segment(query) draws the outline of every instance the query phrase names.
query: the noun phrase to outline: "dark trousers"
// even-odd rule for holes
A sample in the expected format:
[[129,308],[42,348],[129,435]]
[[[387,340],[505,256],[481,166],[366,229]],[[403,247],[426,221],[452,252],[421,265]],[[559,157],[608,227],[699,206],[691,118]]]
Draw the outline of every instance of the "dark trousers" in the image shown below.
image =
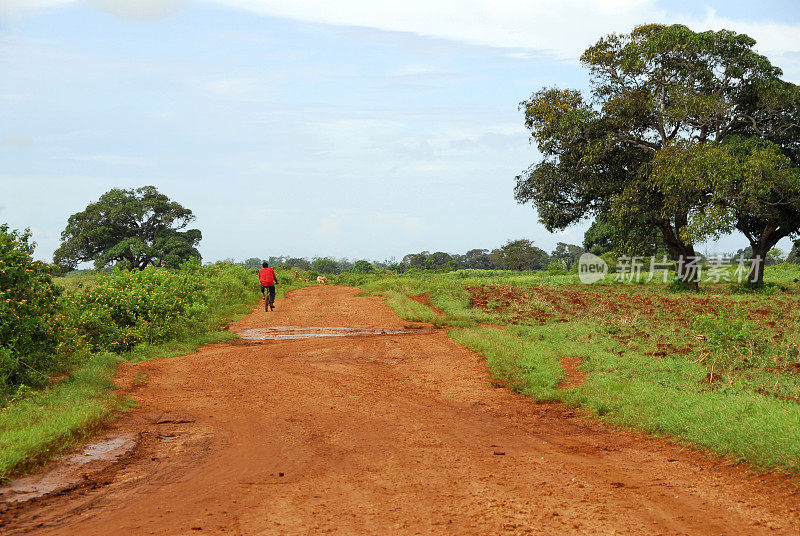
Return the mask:
[[268,290],[268,303],[272,304],[275,300],[275,286],[270,286],[266,287],[262,285],[261,287],[262,295],[263,296],[265,292],[265,289]]

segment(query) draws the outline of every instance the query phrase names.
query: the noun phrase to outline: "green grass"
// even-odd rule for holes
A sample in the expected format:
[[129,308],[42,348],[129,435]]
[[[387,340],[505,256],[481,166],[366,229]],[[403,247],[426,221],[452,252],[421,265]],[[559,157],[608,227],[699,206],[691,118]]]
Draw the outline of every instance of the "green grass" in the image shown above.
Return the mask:
[[52,387],[33,393],[5,407],[0,413],[0,480],[6,479],[13,474],[35,467],[55,455],[69,450],[109,423],[114,414],[131,406],[128,400],[113,393],[112,377],[119,360],[119,356],[107,353],[93,356],[67,377]]
[[557,398],[556,387],[563,377],[560,361],[550,344],[541,344],[541,340],[532,329],[511,326],[504,330],[488,327],[463,328],[450,330],[448,333],[454,341],[484,356],[495,378],[499,379],[499,384],[540,401],[553,400]]
[[[379,290],[399,316],[408,320],[430,321],[430,312],[403,296],[427,293],[445,315],[437,317],[438,325],[452,326],[448,333],[454,341],[484,356],[498,383],[540,401],[556,400],[582,407],[610,423],[709,449],[731,460],[747,462],[758,468],[800,472],[800,289],[800,267],[791,264],[766,268],[766,287],[755,293],[728,283],[702,284],[700,292],[677,292],[662,283],[622,284],[608,280],[591,286],[579,285],[574,274],[487,272],[415,273],[401,276],[382,274],[361,282],[362,286]],[[563,375],[561,360],[568,357],[579,359],[585,376],[582,385],[559,389]],[[483,323],[506,324],[504,331],[479,325]]]
[[414,322],[424,322],[429,323],[437,327],[443,326],[445,322],[442,317],[428,307],[420,303],[409,298],[406,294],[393,290],[385,290],[381,291],[372,291],[364,293],[363,295],[375,295],[384,298],[386,302],[402,319]]
[[83,273],[58,277],[53,278],[54,283],[67,291],[73,291],[84,288],[89,288],[95,285],[98,278],[101,274],[97,272],[86,272],[88,273]]

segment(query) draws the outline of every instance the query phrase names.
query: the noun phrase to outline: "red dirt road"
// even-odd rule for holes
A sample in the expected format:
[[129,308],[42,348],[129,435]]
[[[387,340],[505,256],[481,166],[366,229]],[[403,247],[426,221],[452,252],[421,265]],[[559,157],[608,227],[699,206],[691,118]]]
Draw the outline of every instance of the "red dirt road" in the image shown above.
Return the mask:
[[[206,346],[195,354],[127,365],[120,371],[120,384],[130,389],[140,408],[121,420],[117,429],[140,433],[141,443],[130,456],[88,479],[87,485],[4,512],[0,532],[73,535],[204,534],[635,534],[740,535],[800,533],[800,499],[797,488],[777,477],[757,476],[671,444],[606,427],[559,405],[539,405],[492,385],[484,361],[438,332],[263,342],[244,341]],[[271,313],[258,310],[232,326],[235,330],[272,326],[341,326],[403,329],[404,324],[377,298],[358,298],[356,288],[316,287],[295,291]],[[137,387],[133,379],[147,373],[148,383]]]

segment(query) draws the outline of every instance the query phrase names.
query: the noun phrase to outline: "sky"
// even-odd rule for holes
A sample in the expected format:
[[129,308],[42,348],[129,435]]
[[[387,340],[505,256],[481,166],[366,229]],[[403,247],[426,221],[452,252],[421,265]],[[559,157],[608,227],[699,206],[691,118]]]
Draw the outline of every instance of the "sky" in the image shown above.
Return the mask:
[[[513,198],[514,177],[540,158],[524,127],[518,103],[543,86],[589,89],[589,75],[576,60],[584,49],[611,32],[627,32],[642,22],[683,23],[696,30],[729,28],[757,39],[756,49],[784,70],[784,79],[800,84],[800,5],[799,1],[517,0],[327,0],[0,0],[0,221],[18,229],[30,227],[37,245],[36,258],[50,261],[68,219],[113,187],[128,188],[151,185],[193,211],[204,238],[199,247],[205,261],[282,255],[382,260],[424,250],[462,253],[473,248],[496,248],[509,239],[526,238],[550,252],[559,241],[581,244],[587,221],[555,234],[545,231],[532,207],[518,205]],[[703,247],[710,252],[729,252],[748,245],[743,237],[734,235]]]

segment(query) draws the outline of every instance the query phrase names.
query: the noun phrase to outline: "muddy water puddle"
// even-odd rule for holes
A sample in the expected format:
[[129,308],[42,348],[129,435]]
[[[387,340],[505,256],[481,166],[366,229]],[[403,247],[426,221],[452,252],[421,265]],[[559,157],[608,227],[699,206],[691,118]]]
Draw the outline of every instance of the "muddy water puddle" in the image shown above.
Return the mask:
[[130,433],[108,436],[85,447],[76,454],[62,456],[47,468],[43,473],[19,478],[4,486],[0,487],[0,503],[15,503],[22,502],[76,486],[83,480],[87,465],[94,464],[104,465],[115,461],[130,452],[136,446],[137,440],[136,434]]
[[244,330],[237,332],[242,339],[268,341],[291,340],[327,337],[366,336],[397,335],[432,333],[436,331],[429,329],[410,329],[406,330],[373,328],[327,327],[309,327],[279,326],[278,327],[258,328]]

